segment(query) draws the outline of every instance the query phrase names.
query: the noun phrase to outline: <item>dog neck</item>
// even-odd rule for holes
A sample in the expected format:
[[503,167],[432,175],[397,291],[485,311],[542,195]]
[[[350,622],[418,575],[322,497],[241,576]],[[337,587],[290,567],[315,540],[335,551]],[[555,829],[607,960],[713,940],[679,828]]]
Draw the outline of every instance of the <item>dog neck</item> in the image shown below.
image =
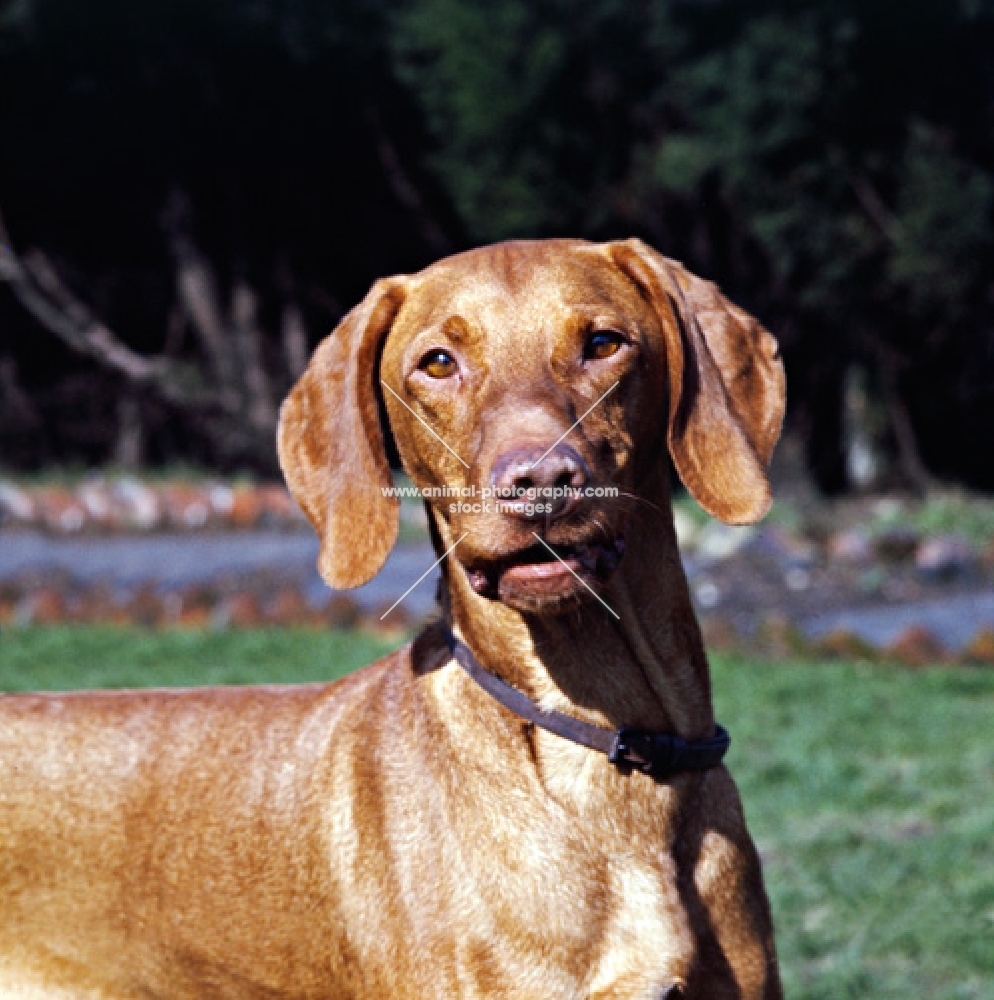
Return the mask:
[[[561,614],[526,614],[474,593],[460,564],[446,566],[447,612],[451,627],[470,647],[483,667],[522,691],[545,709],[559,711],[611,729],[625,726],[672,733],[690,739],[711,736],[713,724],[708,667],[677,547],[664,468],[654,475],[657,480],[639,491],[649,501],[637,504],[627,522],[628,548],[621,565],[601,593],[607,608],[591,596],[578,610]],[[444,547],[451,545],[445,523],[438,518],[437,525]]]

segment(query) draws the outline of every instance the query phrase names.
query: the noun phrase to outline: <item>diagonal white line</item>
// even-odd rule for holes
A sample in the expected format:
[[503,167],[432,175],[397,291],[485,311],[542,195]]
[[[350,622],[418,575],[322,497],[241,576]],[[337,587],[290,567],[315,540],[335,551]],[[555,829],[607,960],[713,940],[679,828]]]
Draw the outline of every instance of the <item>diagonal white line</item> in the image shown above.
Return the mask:
[[413,414],[435,438],[468,469],[470,466],[438,435],[436,431],[399,396],[396,391],[383,380],[381,378],[381,383],[408,411]]
[[441,556],[436,560],[414,584],[382,615],[379,617],[381,621],[404,600],[408,594],[420,584],[455,548],[468,534],[468,530]]
[[537,533],[533,532],[533,536],[558,560],[568,569],[571,573],[616,619],[620,620],[620,616],[577,574],[573,570]]
[[543,455],[530,464],[529,469],[533,468],[547,456],[564,438],[570,434],[601,401],[621,383],[617,381],[607,390],[575,421],[573,425],[552,444]]

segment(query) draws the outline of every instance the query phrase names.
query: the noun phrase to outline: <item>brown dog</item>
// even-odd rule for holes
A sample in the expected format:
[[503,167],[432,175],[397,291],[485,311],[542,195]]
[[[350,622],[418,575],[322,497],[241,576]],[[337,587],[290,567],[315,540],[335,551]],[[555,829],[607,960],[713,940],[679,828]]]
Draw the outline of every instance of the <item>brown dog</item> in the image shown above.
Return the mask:
[[[724,767],[657,777],[613,765],[605,755],[526,722],[481,689],[449,654],[445,629],[436,626],[409,646],[337,684],[302,687],[21,696],[0,698],[0,997],[511,998],[772,998],[780,995],[768,905],[735,787]],[[707,284],[639,242],[550,241],[499,245],[446,259],[413,276],[381,280],[322,345],[283,409],[279,448],[288,483],[322,537],[320,568],[332,586],[353,588],[378,572],[395,540],[399,520],[380,426],[387,419],[405,467],[422,491],[457,488],[467,495],[430,501],[432,528],[443,561],[445,619],[482,665],[542,706],[608,730],[623,725],[700,740],[714,733],[707,665],[677,551],[669,506],[667,449],[690,492],[712,514],[734,524],[759,519],[770,502],[764,468],[779,432],[785,392],[774,338]],[[500,505],[482,499],[493,488],[512,494]]]

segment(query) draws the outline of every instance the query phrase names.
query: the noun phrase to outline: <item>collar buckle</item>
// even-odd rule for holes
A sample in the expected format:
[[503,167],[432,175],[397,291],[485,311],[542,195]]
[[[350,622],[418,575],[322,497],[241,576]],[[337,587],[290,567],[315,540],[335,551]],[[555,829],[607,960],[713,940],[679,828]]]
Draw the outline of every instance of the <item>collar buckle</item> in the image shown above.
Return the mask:
[[667,776],[682,770],[684,757],[687,750],[687,743],[682,737],[666,734],[649,733],[633,729],[623,728],[616,731],[609,755],[609,761],[623,771],[635,770],[656,776]]

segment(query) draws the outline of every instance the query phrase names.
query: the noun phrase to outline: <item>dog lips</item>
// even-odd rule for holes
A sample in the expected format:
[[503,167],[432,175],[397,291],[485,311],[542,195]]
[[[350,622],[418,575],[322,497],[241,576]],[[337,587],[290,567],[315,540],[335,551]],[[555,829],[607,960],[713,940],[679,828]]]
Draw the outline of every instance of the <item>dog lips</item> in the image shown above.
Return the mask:
[[492,584],[486,572],[479,569],[470,569],[467,574],[471,586],[476,593],[483,595],[493,589]]

